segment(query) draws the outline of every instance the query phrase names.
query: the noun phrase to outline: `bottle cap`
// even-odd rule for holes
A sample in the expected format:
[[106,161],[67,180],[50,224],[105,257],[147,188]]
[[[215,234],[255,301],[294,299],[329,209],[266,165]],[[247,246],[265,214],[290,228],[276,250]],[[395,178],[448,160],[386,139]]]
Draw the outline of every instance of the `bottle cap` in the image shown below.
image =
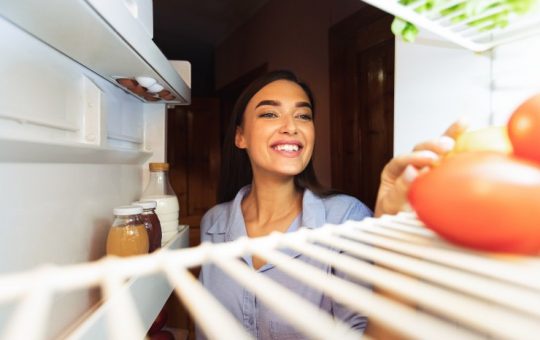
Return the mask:
[[122,206],[114,208],[113,211],[114,215],[119,216],[123,216],[140,214],[143,212],[143,208],[139,206],[129,205],[125,206]]
[[141,201],[137,201],[132,203],[132,205],[134,205],[142,207],[144,209],[154,209],[157,207],[157,203],[156,201],[148,200],[145,200]]
[[169,163],[149,163],[149,169],[151,172],[162,171],[168,171],[169,169]]

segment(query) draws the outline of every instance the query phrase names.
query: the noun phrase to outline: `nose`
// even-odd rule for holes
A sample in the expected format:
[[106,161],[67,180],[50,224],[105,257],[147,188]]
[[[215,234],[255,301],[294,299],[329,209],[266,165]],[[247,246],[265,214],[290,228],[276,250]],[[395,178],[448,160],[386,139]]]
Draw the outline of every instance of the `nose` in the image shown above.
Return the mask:
[[281,134],[282,133],[290,134],[292,135],[297,134],[297,127],[296,122],[293,116],[291,115],[284,115],[282,124],[283,123],[280,129]]

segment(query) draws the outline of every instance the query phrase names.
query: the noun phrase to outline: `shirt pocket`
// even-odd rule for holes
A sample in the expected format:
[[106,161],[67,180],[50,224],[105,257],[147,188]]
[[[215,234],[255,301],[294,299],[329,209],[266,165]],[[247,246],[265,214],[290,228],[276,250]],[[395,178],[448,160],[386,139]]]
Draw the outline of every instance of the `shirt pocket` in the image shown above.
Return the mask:
[[226,234],[224,233],[217,233],[211,234],[207,233],[203,239],[205,241],[213,243],[222,243],[226,242]]
[[276,321],[270,321],[270,331],[271,339],[276,340],[294,340],[307,339],[304,335],[291,326],[285,323]]

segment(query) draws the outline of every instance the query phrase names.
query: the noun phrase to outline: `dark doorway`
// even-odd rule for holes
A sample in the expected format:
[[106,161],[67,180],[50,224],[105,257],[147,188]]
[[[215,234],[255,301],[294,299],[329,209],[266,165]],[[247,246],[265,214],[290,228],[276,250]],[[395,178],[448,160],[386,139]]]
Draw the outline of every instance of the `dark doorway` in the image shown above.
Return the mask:
[[197,246],[200,242],[200,221],[205,212],[216,204],[216,195],[220,161],[219,129],[220,125],[219,112],[219,101],[215,98],[193,98],[190,106],[177,106],[168,110],[167,133],[167,159],[170,164],[170,182],[179,199],[180,207],[180,223],[190,225],[190,246]]
[[[170,165],[170,181],[173,188],[178,197],[180,205],[180,224],[189,224],[189,246],[196,246],[200,244],[200,225],[202,217],[206,211],[216,204],[216,194],[220,161],[220,153],[219,130],[220,126],[219,103],[218,98],[209,98],[193,97],[191,105],[187,106],[177,106],[168,109],[167,120],[167,160]],[[172,294],[164,308],[168,313],[168,325],[175,328],[189,329],[190,339],[194,339],[194,324],[180,301]],[[197,277],[199,272],[199,268],[193,268],[192,273]]]
[[373,7],[366,5],[363,9],[332,27],[330,31],[331,126],[332,158],[332,186],[359,199],[373,209],[383,167],[393,157],[393,125],[394,57],[394,37],[390,31],[390,27],[393,17]]

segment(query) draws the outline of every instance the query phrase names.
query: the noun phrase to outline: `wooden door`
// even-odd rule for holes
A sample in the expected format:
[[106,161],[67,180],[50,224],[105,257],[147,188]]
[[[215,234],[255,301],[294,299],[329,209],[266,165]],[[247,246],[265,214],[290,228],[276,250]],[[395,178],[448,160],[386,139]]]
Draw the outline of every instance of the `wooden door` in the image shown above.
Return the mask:
[[200,242],[200,221],[205,212],[215,205],[220,163],[220,148],[219,135],[220,123],[219,100],[215,98],[193,98],[191,106],[177,106],[168,110],[167,133],[167,159],[170,164],[170,181],[179,199],[180,207],[180,223],[190,225],[190,246],[197,246]]
[[[192,98],[191,106],[177,106],[168,110],[167,125],[167,160],[170,164],[170,182],[179,199],[180,209],[180,223],[190,225],[190,246],[197,246],[200,242],[200,223],[203,215],[217,203],[216,197],[220,162],[220,107],[218,98]],[[190,339],[194,339],[194,325],[185,308],[173,292],[165,307],[169,316],[168,326],[188,330]],[[192,269],[193,275],[198,276],[199,268]]]
[[380,174],[385,164],[393,157],[393,99],[394,77],[394,38],[390,30],[390,25],[393,18],[384,12],[366,5],[362,10],[331,28],[330,33],[331,122],[332,160],[332,187],[356,197],[373,209],[380,180]]

